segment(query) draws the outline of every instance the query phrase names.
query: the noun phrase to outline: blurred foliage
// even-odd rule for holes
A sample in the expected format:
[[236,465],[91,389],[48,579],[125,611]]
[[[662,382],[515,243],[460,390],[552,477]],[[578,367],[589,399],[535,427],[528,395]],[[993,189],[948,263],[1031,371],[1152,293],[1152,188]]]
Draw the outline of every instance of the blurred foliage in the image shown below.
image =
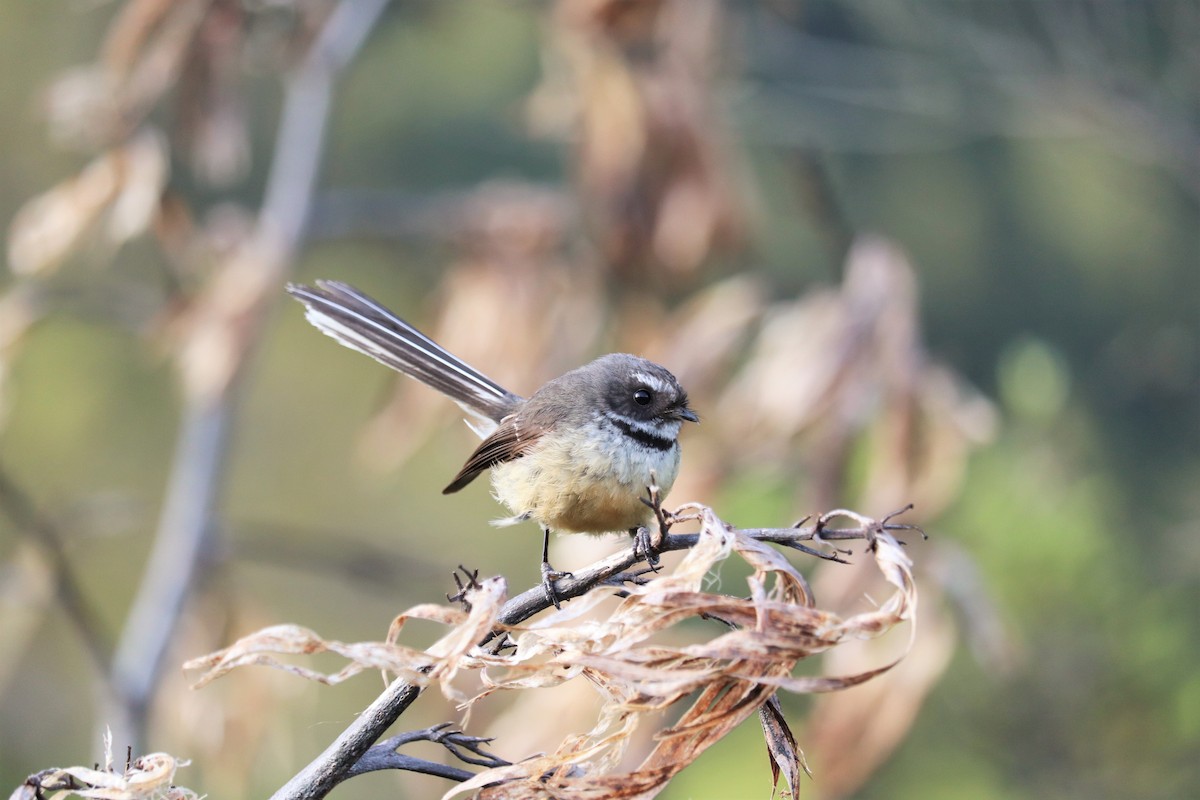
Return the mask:
[[[1200,501],[1200,135],[1199,6],[1193,1],[1032,0],[1003,3],[747,0],[674,11],[673,39],[637,3],[394,2],[337,89],[309,237],[293,275],[356,282],[520,392],[603,349],[639,348],[681,372],[706,423],[685,443],[684,471],[671,502],[701,498],[739,526],[781,524],[833,503],[881,514],[912,498],[934,541],[914,543],[924,610],[957,620],[957,649],[905,736],[853,797],[1172,798],[1200,795]],[[181,317],[251,222],[268,178],[284,74],[312,22],[283,2],[216,3],[255,20],[240,51],[214,72],[236,88],[222,146],[203,154],[178,145],[195,99],[169,89],[144,118],[172,144],[163,173],[146,147],[141,176],[178,198],[208,250],[175,247],[169,231],[80,239],[53,270],[8,266],[0,312],[0,467],[56,525],[106,640],[115,640],[140,579],[170,467],[182,389],[172,369]],[[348,640],[379,638],[397,609],[442,595],[460,561],[529,585],[536,580],[534,535],[485,529],[495,511],[483,489],[449,503],[437,492],[471,445],[448,406],[318,337],[291,305],[271,313],[243,384],[218,516],[226,565],[208,578],[172,664],[284,619]],[[377,691],[369,678],[318,693],[271,674],[189,693],[171,668],[152,746],[197,759],[183,782],[214,797],[264,796],[324,746]],[[90,662],[73,629],[48,600],[17,526],[0,514],[0,592],[5,600],[0,662],[0,785],[15,786],[30,771],[97,751]],[[7,55],[0,217],[12,221],[31,199],[83,172],[107,150],[48,134],[49,90],[66,70],[95,60],[120,3],[43,0],[0,5],[0,40]],[[767,796],[768,776],[760,735],[746,725],[679,776],[664,798]],[[337,796],[433,796],[446,786],[431,778],[377,775],[354,779]],[[836,758],[812,751],[816,794],[832,785]],[[794,363],[767,394],[755,366]],[[445,711],[416,705],[404,727],[440,722]],[[849,233],[887,236],[873,249],[847,252]],[[782,417],[763,410],[790,387],[800,393]],[[809,718],[810,701],[782,698],[792,720]],[[853,284],[855,253],[874,277]],[[822,734],[796,726],[802,748]],[[855,359],[830,351],[855,341]],[[971,451],[968,470],[944,474]]]

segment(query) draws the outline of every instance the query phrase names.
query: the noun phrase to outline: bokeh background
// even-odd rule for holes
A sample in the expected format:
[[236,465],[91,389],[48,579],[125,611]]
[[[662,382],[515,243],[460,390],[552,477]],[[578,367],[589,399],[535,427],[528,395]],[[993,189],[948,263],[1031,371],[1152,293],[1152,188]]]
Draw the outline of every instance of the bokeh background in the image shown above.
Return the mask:
[[[497,510],[482,486],[447,500],[438,491],[473,445],[450,403],[319,336],[282,292],[285,281],[336,278],[358,284],[520,393],[596,354],[622,348],[664,361],[686,383],[705,422],[686,433],[684,471],[670,501],[702,500],[739,526],[785,526],[806,514],[843,505],[877,517],[911,502],[931,541],[910,541],[922,596],[918,641],[905,665],[876,683],[830,698],[783,698],[817,776],[802,791],[813,797],[1180,798],[1200,795],[1200,4],[1186,0],[936,0],[429,2],[350,0],[42,0],[0,5],[3,98],[0,215],[8,223],[0,308],[0,783],[11,787],[44,766],[92,763],[106,722],[126,741],[194,758],[179,781],[217,798],[267,795],[329,742],[380,689],[372,676],[321,689],[280,673],[249,670],[192,693],[177,665],[258,627],[290,620],[342,641],[379,639],[398,610],[442,597],[459,562],[525,587],[537,581],[537,532],[487,527]],[[682,773],[664,798],[769,797],[771,783],[760,731],[748,724]],[[558,696],[482,719],[506,756],[554,746],[581,700]],[[372,774],[340,787],[338,797],[436,797],[447,785],[429,778]],[[851,568],[810,565],[822,604],[852,608],[867,602]],[[569,568],[618,545],[557,541],[554,563]],[[425,698],[400,723],[413,729],[454,716]],[[846,673],[870,653],[831,658],[813,669]]]

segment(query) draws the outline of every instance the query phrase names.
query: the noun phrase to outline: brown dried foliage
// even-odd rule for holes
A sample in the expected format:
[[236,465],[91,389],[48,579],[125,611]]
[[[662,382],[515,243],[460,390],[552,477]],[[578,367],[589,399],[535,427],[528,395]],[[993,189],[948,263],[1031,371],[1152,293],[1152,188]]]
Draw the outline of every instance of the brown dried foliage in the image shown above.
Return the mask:
[[[247,61],[273,60],[277,69],[283,66],[288,52],[308,42],[315,20],[329,11],[326,3],[277,2],[251,11],[237,0],[127,0],[112,19],[95,61],[66,71],[46,91],[44,108],[53,142],[94,156],[80,172],[26,203],[10,224],[8,255],[13,272],[20,276],[41,275],[59,266],[68,256],[99,247],[104,254],[135,237],[152,231],[171,260],[206,258],[220,248],[192,228],[192,214],[181,196],[167,190],[171,156],[189,165],[200,182],[223,186],[245,176],[250,157],[243,89]],[[293,25],[256,24],[257,16],[294,16]],[[164,130],[150,118],[165,105],[173,106]]]
[[716,0],[656,0],[634,4],[617,0],[561,0],[553,17],[551,58],[557,65],[530,105],[534,129],[555,132],[573,140],[580,200],[592,235],[603,256],[604,264],[621,283],[681,285],[713,256],[731,251],[743,242],[745,224],[736,165],[712,91],[718,59],[723,10]]
[[[699,520],[699,539],[674,568],[622,589],[623,598],[613,606],[609,591],[595,590],[529,623],[495,627],[506,600],[504,580],[488,579],[465,593],[469,611],[422,605],[400,614],[385,641],[349,644],[325,640],[297,626],[277,626],[249,635],[223,651],[189,662],[187,668],[203,670],[198,687],[247,664],[267,665],[324,683],[335,683],[366,669],[378,669],[421,687],[436,685],[466,712],[496,694],[550,688],[575,680],[587,681],[603,700],[591,730],[566,737],[554,751],[485,771],[447,793],[446,797],[474,791],[482,798],[652,798],[672,777],[749,716],[760,714],[775,775],[782,775],[792,797],[804,761],[773,697],[778,690],[805,693],[835,691],[857,685],[894,667],[895,660],[853,674],[831,677],[802,677],[791,674],[800,661],[853,640],[877,638],[915,615],[917,598],[909,560],[896,540],[873,521],[859,519],[870,532],[870,553],[893,594],[875,609],[845,617],[816,607],[803,577],[778,550],[720,521],[709,508],[694,506],[683,509],[683,517]],[[751,567],[747,597],[715,592],[708,588],[713,571],[734,555]],[[422,651],[400,645],[397,638],[408,619],[425,619],[451,627],[434,646]],[[279,660],[278,655],[305,655],[326,651],[340,654],[348,664],[331,675]],[[651,726],[655,744],[634,770],[621,771],[620,763],[639,728]],[[472,694],[459,685],[469,672],[479,681]]]

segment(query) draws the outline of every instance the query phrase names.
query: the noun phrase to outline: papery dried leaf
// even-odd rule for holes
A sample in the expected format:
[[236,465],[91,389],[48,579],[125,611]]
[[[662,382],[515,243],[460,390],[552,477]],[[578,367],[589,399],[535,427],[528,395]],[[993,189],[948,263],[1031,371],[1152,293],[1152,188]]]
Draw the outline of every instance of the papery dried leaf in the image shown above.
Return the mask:
[[428,648],[426,652],[437,660],[428,674],[429,679],[438,681],[444,695],[449,698],[461,701],[467,698],[451,686],[451,682],[463,665],[467,656],[494,628],[497,617],[506,598],[507,584],[503,578],[495,577],[486,580],[466,592],[466,600],[470,610],[465,614],[457,609],[451,613],[443,607],[418,607],[395,619],[389,631],[388,641],[393,643],[407,619],[419,616],[415,612],[419,609],[423,619],[441,622],[453,626],[448,633]]
[[[817,608],[796,568],[771,547],[722,522],[709,508],[690,507],[688,517],[701,523],[696,543],[672,569],[624,590],[627,595],[614,605],[596,591],[529,624],[506,627],[513,645],[493,653],[475,644],[493,632],[504,598],[504,581],[494,578],[466,592],[469,611],[433,605],[418,605],[396,618],[386,642],[343,643],[325,640],[298,626],[276,626],[245,638],[229,648],[189,663],[187,668],[207,670],[198,685],[246,664],[265,664],[330,683],[367,668],[384,669],[420,687],[439,682],[446,697],[459,698],[450,681],[458,670],[479,670],[485,689],[465,704],[466,709],[499,690],[552,686],[583,676],[599,691],[603,702],[590,732],[567,736],[553,752],[483,772],[447,793],[446,797],[477,790],[480,797],[651,798],[679,771],[753,714],[762,713],[772,755],[794,792],[803,761],[776,707],[760,711],[780,689],[803,692],[832,691],[861,683],[892,668],[896,662],[836,677],[792,677],[797,662],[851,639],[874,638],[913,616],[916,600],[909,561],[893,538],[873,521],[848,511],[832,512],[855,519],[871,532],[875,564],[896,591],[878,607],[846,618]],[[673,726],[657,729],[655,747],[633,771],[618,771],[624,752],[648,717],[693,694],[697,697]],[[721,561],[737,555],[753,567],[748,598],[704,592],[707,578]],[[450,625],[450,631],[426,651],[415,651],[396,643],[412,618]],[[277,661],[276,653],[303,655],[326,651],[338,653],[351,663],[332,677]],[[717,633],[698,643],[683,644],[676,635],[662,636],[681,622],[712,617],[724,622]]]
[[[575,800],[630,800],[653,797],[677,771],[664,767],[617,775],[597,776],[583,783],[569,776],[547,776],[541,779],[526,781],[514,781],[481,788],[476,795],[481,800],[519,800],[532,799],[561,800],[566,797]],[[448,792],[442,800],[448,800],[454,795]]]
[[729,249],[739,242],[744,228],[733,164],[721,134],[722,124],[711,97],[712,67],[722,20],[722,5],[708,0],[664,0],[631,4],[606,0],[562,0],[556,14],[556,45],[575,83],[573,91],[551,84],[535,98],[538,106],[557,117],[574,119],[579,181],[590,228],[610,269],[629,284],[688,276],[715,253]]
[[168,176],[168,161],[165,143],[157,131],[146,129],[122,146],[95,159],[77,176],[28,201],[15,216],[9,230],[9,264],[14,273],[22,275],[51,271],[79,247],[89,233],[103,230],[107,244],[118,245],[144,232],[155,218],[160,196]]
[[327,651],[337,652],[348,657],[355,656],[369,662],[371,666],[379,666],[381,662],[388,661],[388,666],[396,667],[395,653],[385,653],[385,648],[377,644],[370,646],[365,642],[361,648],[321,639],[314,633],[298,629],[293,632],[301,634],[296,637],[286,636],[280,628],[294,628],[294,626],[277,626],[241,639],[234,645],[213,655],[220,657],[211,665],[204,664],[200,658],[184,663],[184,669],[209,668],[194,684],[192,688],[201,688],[210,682],[238,668],[252,665],[267,666],[327,685],[335,685],[363,671],[368,665],[355,661],[335,673],[325,673],[280,661],[273,657],[272,653],[303,654],[307,655]]
[[[335,685],[368,669],[394,674],[421,687],[437,681],[449,698],[463,699],[449,683],[460,668],[466,653],[493,627],[506,590],[503,579],[491,578],[466,594],[473,608],[469,614],[457,609],[425,604],[410,609],[394,621],[387,641],[350,643],[324,639],[309,629],[295,625],[276,625],[243,637],[229,647],[184,663],[185,670],[205,670],[192,687],[200,688],[238,668],[254,665],[270,667],[328,685]],[[404,647],[395,642],[406,620],[421,619],[452,626],[451,631],[427,650]],[[310,655],[330,651],[351,662],[335,673],[326,673],[278,660],[275,655]]]
[[9,796],[9,800],[39,800],[39,790],[28,783],[23,783],[14,790]]
[[179,81],[178,124],[179,139],[198,178],[212,185],[227,185],[243,176],[250,163],[250,146],[246,129],[245,108],[240,89],[241,52],[245,48],[246,10],[239,0],[213,0],[190,50]]
[[180,800],[198,800],[198,795],[185,788],[172,785],[176,770],[191,763],[164,753],[153,753],[136,758],[124,772],[104,771],[82,767],[74,767],[46,771],[38,776],[41,785],[50,791],[68,789],[65,779],[69,777],[85,787],[69,789],[75,795],[96,800],[165,800],[176,798]]
[[102,737],[102,743],[105,762],[104,767],[105,771],[110,773],[114,771],[113,744],[113,738],[111,728],[106,725],[104,733]]
[[76,177],[27,202],[15,215],[9,230],[8,261],[13,274],[24,275],[48,271],[58,266],[74,249],[115,196],[118,186],[118,174],[113,156],[109,154],[92,163]]
[[[483,773],[445,796],[480,788],[486,797],[654,797],[672,776],[770,700],[776,690],[832,691],[861,683],[892,668],[894,662],[846,676],[809,678],[789,675],[798,661],[851,639],[875,637],[912,616],[916,601],[909,561],[889,534],[880,533],[874,543],[875,563],[896,590],[879,608],[845,618],[809,606],[812,599],[790,563],[769,547],[725,525],[709,509],[700,509],[700,539],[674,571],[627,590],[629,596],[605,618],[569,626],[554,613],[537,625],[516,630],[516,651],[485,662],[485,674],[492,687],[526,686],[540,678],[547,683],[570,678],[578,667],[608,698],[596,727],[586,736],[569,738],[552,754]],[[642,717],[697,691],[701,694],[675,725],[659,733],[659,744],[633,773],[610,773]],[[736,553],[755,566],[749,599],[701,592],[702,580],[719,561]],[[659,634],[683,620],[712,615],[740,627],[695,645],[673,646],[655,643]],[[774,727],[777,751],[793,788],[802,762],[793,745],[788,756],[787,737]],[[776,578],[768,590],[768,575]]]
[[119,244],[142,234],[148,229],[157,215],[161,196],[169,175],[168,147],[163,136],[155,129],[145,129],[129,141],[122,151],[124,160],[122,180],[107,219],[106,234],[112,242]]
[[786,787],[785,796],[793,799],[798,797],[800,774],[802,770],[811,777],[811,773],[798,746],[794,736],[784,717],[782,708],[777,695],[773,695],[759,710],[759,715],[764,734],[772,776],[773,794],[782,773]]
[[143,122],[155,104],[174,84],[211,0],[132,0],[124,5],[112,24],[101,56],[95,64],[70,71],[55,82],[47,93],[46,107],[52,137],[61,144],[88,150],[109,146],[125,137]]
[[52,140],[59,144],[90,151],[116,140],[124,124],[119,92],[120,80],[116,73],[99,65],[89,65],[69,70],[61,74],[46,90],[43,102]]
[[241,638],[229,647],[208,655],[190,660],[183,665],[185,670],[207,670],[194,684],[192,688],[199,688],[237,668],[250,665],[264,665],[291,672],[305,678],[333,684],[361,671],[365,668],[355,663],[341,672],[331,676],[278,661],[271,654],[308,655],[332,650],[340,643],[328,642],[309,629],[293,625],[276,625]]
[[[168,10],[150,37],[137,49],[136,60],[129,64],[123,77],[121,99],[124,114],[127,118],[140,119],[176,82],[195,37],[211,5],[211,0],[176,0],[168,4]],[[159,0],[143,0],[152,3]]]
[[122,7],[109,28],[100,60],[116,73],[121,74],[128,72],[136,62],[147,41],[172,8],[175,0],[129,0]]

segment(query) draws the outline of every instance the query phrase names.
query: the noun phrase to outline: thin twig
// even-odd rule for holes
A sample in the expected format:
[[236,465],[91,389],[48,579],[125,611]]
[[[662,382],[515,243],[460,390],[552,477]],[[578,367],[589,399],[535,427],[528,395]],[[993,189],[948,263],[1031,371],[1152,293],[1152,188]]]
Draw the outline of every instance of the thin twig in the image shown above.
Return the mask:
[[485,746],[492,742],[492,738],[469,736],[458,730],[450,728],[450,723],[442,723],[425,729],[398,734],[371,747],[347,774],[346,779],[368,772],[389,769],[419,772],[461,782],[475,776],[471,772],[461,769],[409,756],[395,752],[402,746],[418,741],[428,741],[440,744],[456,758],[466,763],[487,768],[506,766],[509,762],[487,752]]
[[102,634],[102,628],[83,592],[80,581],[67,556],[65,544],[55,524],[37,508],[33,500],[0,465],[0,509],[10,520],[17,530],[37,542],[48,557],[54,578],[58,601],[69,621],[73,624],[100,676],[107,676],[111,661],[110,645]]

